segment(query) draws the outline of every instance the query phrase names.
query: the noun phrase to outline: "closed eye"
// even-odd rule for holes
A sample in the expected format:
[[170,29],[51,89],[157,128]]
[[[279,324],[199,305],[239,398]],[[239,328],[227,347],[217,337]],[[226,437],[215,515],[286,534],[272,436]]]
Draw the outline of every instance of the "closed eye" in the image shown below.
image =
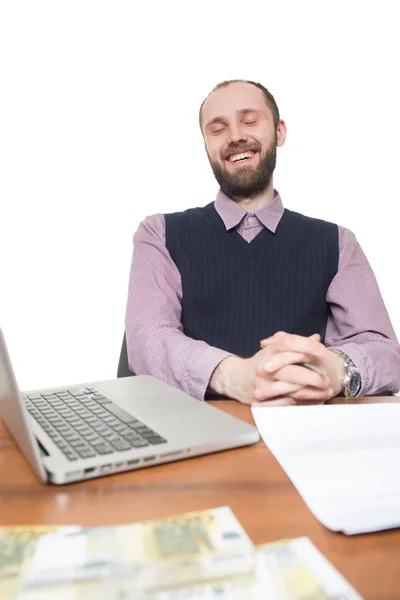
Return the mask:
[[220,126],[220,127],[213,129],[211,131],[212,134],[217,135],[221,133],[225,130],[225,128],[224,126]]

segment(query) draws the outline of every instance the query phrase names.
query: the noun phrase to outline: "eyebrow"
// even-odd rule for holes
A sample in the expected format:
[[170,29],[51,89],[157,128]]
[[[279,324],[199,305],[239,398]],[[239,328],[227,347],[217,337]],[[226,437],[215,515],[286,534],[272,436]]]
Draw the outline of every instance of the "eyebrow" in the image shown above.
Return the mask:
[[[225,120],[227,119],[223,116],[217,116],[208,122],[205,127],[206,128],[213,124],[223,122],[227,121]],[[247,113],[259,112],[257,109],[251,108],[245,108],[237,111],[237,114],[244,115],[249,114]]]

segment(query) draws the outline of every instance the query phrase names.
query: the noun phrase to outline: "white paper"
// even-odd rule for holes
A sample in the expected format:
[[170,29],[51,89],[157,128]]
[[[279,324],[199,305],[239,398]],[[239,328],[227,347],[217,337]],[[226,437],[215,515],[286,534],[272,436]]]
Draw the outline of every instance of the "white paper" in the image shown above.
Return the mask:
[[388,404],[381,403],[364,405],[351,404],[345,405],[280,407],[271,408],[254,407],[252,411],[256,424],[263,439],[289,477],[307,505],[316,518],[329,529],[350,534],[371,532],[400,526],[400,404]]

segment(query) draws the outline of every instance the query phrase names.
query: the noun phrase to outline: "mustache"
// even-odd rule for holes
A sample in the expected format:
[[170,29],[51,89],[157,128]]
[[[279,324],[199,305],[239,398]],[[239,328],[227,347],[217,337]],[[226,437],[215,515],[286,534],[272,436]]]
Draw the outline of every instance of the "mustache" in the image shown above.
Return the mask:
[[248,145],[232,143],[225,150],[221,151],[221,159],[227,159],[230,155],[234,154],[241,153],[248,151],[260,151],[261,148],[259,144],[246,144]]

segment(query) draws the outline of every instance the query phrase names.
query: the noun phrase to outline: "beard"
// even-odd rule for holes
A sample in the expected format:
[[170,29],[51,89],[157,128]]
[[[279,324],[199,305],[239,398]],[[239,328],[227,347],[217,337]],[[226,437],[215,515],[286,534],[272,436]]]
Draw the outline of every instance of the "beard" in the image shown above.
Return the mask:
[[[213,172],[222,192],[231,199],[240,198],[247,198],[262,192],[267,188],[271,181],[276,164],[276,155],[277,139],[275,134],[275,138],[263,156],[260,154],[260,164],[256,167],[244,165],[238,168],[237,173],[231,173],[227,171],[223,162],[213,161],[208,157]],[[223,160],[232,154],[249,150],[260,151],[260,146],[256,147],[242,144],[231,144],[225,152],[223,156]]]

